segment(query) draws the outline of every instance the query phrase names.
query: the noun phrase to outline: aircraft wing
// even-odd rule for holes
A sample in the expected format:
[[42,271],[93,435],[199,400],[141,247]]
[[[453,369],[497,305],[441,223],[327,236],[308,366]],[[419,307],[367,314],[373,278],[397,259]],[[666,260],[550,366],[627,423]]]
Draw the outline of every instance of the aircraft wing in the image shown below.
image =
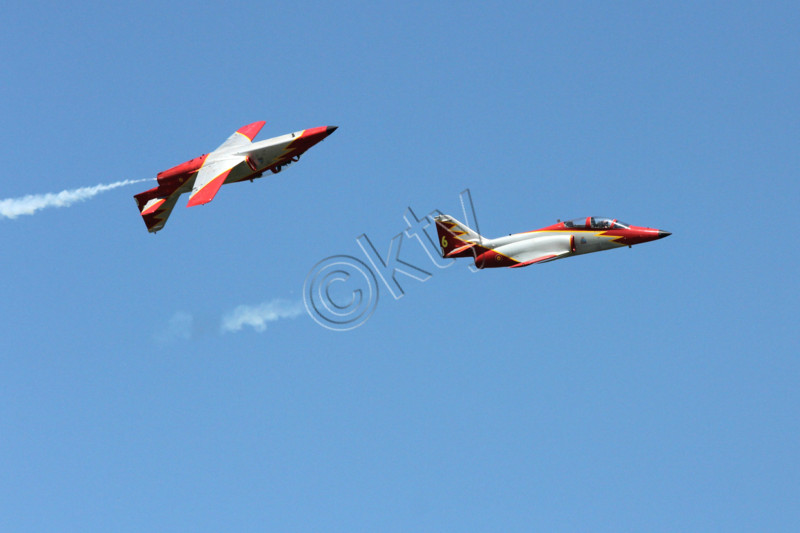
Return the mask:
[[252,141],[265,124],[265,121],[260,121],[242,127],[231,135],[222,145],[215,150],[215,152],[226,152],[236,148],[240,148],[251,143]]
[[550,261],[554,260],[564,255],[571,253],[572,250],[566,249],[568,250],[561,250],[545,252],[541,251],[534,252],[520,253],[513,258],[519,261],[519,263],[510,266],[509,268],[514,268],[523,267],[538,263]]
[[242,127],[231,135],[222,145],[209,154],[204,165],[199,169],[187,207],[206,204],[212,200],[226,180],[232,169],[246,160],[244,156],[232,156],[226,157],[226,153],[243,147],[252,143],[252,139],[257,135],[264,125],[266,121],[260,121]]
[[542,262],[552,261],[575,251],[574,236],[570,235],[546,238],[548,237],[543,238],[540,246],[514,255],[512,258],[520,262],[510,266],[510,268],[514,268],[523,267]]
[[187,207],[205,204],[211,201],[225,181],[233,168],[242,163],[244,163],[246,158],[242,156],[236,156],[212,161],[205,164],[198,171]]
[[536,263],[549,261],[557,258],[561,255],[568,253],[569,252],[562,252],[558,253],[548,254],[537,256],[530,259],[520,257],[521,261],[518,263],[510,266],[509,268],[516,268],[528,266]]

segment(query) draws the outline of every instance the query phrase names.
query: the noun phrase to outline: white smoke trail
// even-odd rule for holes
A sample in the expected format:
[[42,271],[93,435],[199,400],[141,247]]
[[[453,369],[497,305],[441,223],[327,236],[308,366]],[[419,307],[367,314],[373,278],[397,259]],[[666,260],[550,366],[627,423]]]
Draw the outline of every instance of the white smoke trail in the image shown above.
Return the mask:
[[91,187],[86,187],[70,190],[65,190],[58,193],[50,193],[34,195],[27,195],[22,197],[5,199],[0,200],[0,216],[13,219],[21,215],[31,215],[41,209],[51,207],[67,207],[77,202],[88,200],[101,192],[131,184],[153,180],[151,178],[136,180],[125,180],[105,185],[101,184]]
[[221,328],[222,332],[232,332],[239,331],[245,326],[251,326],[258,332],[262,332],[267,328],[266,324],[281,319],[292,318],[296,318],[304,312],[304,305],[302,301],[294,302],[278,299],[255,306],[241,305],[223,317]]

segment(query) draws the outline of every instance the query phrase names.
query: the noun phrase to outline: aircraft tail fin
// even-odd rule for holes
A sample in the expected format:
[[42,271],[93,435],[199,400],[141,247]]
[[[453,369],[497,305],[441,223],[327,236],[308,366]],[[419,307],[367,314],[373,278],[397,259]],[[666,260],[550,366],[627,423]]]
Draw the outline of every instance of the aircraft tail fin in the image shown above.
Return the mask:
[[437,215],[435,219],[439,241],[443,257],[471,257],[476,254],[478,249],[484,250],[483,242],[486,241],[481,235],[449,215]]
[[157,187],[144,192],[134,195],[138,207],[141,215],[147,227],[149,232],[154,233],[163,228],[177,200],[180,195],[180,191],[170,191]]

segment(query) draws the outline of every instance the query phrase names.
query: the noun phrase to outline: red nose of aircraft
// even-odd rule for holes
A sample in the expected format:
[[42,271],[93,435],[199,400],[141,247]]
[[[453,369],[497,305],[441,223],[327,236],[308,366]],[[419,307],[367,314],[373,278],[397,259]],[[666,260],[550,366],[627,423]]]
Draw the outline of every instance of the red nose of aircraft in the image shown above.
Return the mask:
[[639,234],[640,242],[646,242],[663,238],[672,234],[666,231],[657,229],[649,228],[637,228]]
[[338,127],[336,126],[321,126],[319,127],[311,128],[304,131],[302,137],[312,139],[316,142],[320,141],[334,132]]
[[627,245],[639,244],[641,243],[648,242],[669,236],[672,233],[658,229],[643,227],[631,226],[625,233],[625,237],[620,241]]
[[292,142],[291,148],[301,154],[311,147],[323,140],[337,129],[337,126],[321,126],[304,130],[301,136]]
[[315,143],[321,141],[334,132],[337,128],[337,126],[323,126],[311,129],[310,131],[307,131],[306,135],[309,135],[313,139]]

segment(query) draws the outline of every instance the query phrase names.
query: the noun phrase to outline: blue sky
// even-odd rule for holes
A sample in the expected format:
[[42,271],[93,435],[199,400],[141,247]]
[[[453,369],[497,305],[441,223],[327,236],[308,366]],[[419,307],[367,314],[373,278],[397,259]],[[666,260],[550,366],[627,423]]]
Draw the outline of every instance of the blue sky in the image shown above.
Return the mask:
[[[244,123],[268,121],[258,139],[331,123],[340,129],[279,176],[223,188],[212,204],[187,210],[181,200],[163,232],[149,235],[131,197],[151,184],[120,186],[84,202],[0,221],[4,249],[0,343],[0,512],[4,531],[272,530],[277,531],[793,531],[800,519],[798,283],[794,220],[800,198],[798,181],[800,10],[794,2],[559,3],[548,4],[407,2],[389,6],[365,2],[208,5],[176,2],[56,6],[46,2],[14,2],[0,9],[3,200],[144,178],[212,149]],[[673,232],[668,240],[521,269],[470,272],[465,263],[437,270],[414,240],[404,241],[402,258],[434,274],[425,283],[398,275],[406,295],[396,300],[379,284],[379,303],[368,321],[350,332],[330,332],[299,311],[305,277],[318,261],[339,254],[365,259],[355,239],[364,233],[380,252],[405,228],[404,211],[460,213],[459,192],[470,189],[482,233],[493,236],[541,227],[566,218],[598,214]],[[241,306],[260,309],[276,320],[225,332],[222,324]]]

